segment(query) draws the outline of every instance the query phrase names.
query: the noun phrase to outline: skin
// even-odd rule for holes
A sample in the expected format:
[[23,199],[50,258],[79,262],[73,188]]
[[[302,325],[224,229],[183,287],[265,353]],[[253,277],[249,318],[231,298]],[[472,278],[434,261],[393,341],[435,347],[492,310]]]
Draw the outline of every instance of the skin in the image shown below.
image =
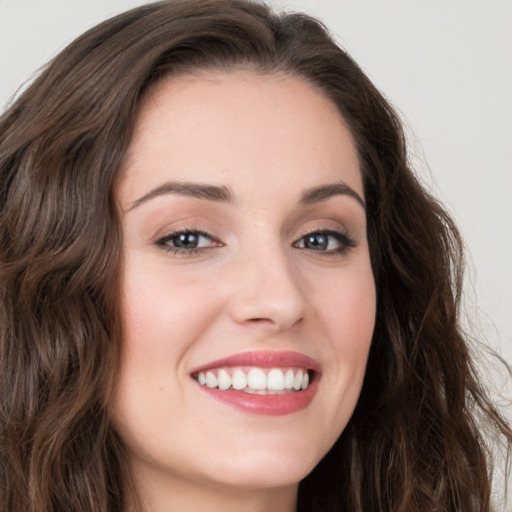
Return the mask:
[[[143,100],[134,137],[118,185],[118,199],[124,212],[125,251],[122,298],[125,334],[118,390],[110,411],[115,426],[126,444],[137,490],[147,511],[295,511],[298,482],[310,472],[338,438],[352,414],[360,392],[374,325],[376,297],[367,241],[365,208],[354,194],[365,200],[354,140],[334,105],[312,86],[298,78],[238,71],[185,75],[158,83]],[[212,398],[190,375],[193,369],[217,359],[255,350],[262,351],[294,351],[316,359],[321,369],[317,392],[309,406],[290,414],[274,416],[250,413]],[[199,198],[172,192],[153,192],[170,181],[210,184],[229,189],[233,202]],[[343,183],[356,193],[337,193],[304,205],[300,200],[305,191],[315,187]],[[204,230],[199,249],[185,253],[169,232]],[[348,246],[342,236],[328,234],[328,247],[306,245],[305,234],[337,230],[350,237],[353,246]]]

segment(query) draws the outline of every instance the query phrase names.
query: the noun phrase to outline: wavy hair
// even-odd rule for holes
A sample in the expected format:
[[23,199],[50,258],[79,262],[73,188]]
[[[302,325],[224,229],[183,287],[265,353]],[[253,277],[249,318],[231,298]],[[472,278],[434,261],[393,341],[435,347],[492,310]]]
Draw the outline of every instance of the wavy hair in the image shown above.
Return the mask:
[[377,290],[377,319],[364,385],[354,415],[331,451],[299,486],[298,511],[305,512],[445,511],[484,512],[494,511],[491,501],[492,462],[484,431],[511,443],[512,433],[480,384],[459,319],[463,262],[462,242],[454,224],[440,204],[426,192],[408,164],[404,134],[397,114],[346,52],[339,48],[319,21],[301,14],[275,14],[264,4],[243,0],[176,0],[148,4],[115,17],[91,29],[63,50],[0,118],[0,510],[7,512],[123,512],[130,485],[123,445],[110,424],[107,407],[115,387],[122,337],[119,304],[122,233],[115,193],[117,175],[131,138],[140,100],[149,87],[164,77],[211,69],[249,69],[264,73],[282,72],[307,80],[335,103],[356,140],[367,203],[368,237]]

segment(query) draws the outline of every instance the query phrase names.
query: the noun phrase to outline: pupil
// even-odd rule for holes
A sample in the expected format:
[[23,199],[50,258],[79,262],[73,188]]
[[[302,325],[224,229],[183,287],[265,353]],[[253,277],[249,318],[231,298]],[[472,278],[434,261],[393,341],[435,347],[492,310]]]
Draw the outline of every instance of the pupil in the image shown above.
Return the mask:
[[328,244],[327,236],[319,234],[315,234],[307,237],[306,242],[306,246],[311,249],[315,249],[324,250],[327,248],[327,242]]
[[184,233],[178,235],[175,239],[174,244],[176,247],[185,248],[196,248],[198,243],[198,235],[193,233]]

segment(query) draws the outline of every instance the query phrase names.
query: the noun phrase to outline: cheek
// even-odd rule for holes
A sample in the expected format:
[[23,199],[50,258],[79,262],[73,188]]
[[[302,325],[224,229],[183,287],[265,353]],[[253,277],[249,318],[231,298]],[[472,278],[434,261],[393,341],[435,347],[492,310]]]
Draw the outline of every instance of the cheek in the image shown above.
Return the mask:
[[153,355],[157,360],[160,354],[166,354],[166,359],[178,361],[181,352],[209,327],[219,307],[220,299],[213,300],[212,296],[205,292],[205,283],[203,279],[186,272],[170,272],[166,265],[149,260],[149,264],[145,261],[138,261],[134,258],[126,262],[122,304],[125,334],[125,352],[137,352],[145,360]]
[[345,345],[356,351],[360,345],[364,352],[364,346],[368,344],[372,336],[375,322],[376,308],[376,295],[375,284],[370,265],[368,260],[367,264],[346,272],[338,279],[331,279],[324,282],[323,290],[318,286],[315,292],[317,305],[316,309],[322,315],[324,324],[329,331],[331,340],[342,350]]
[[366,368],[367,360],[375,325],[376,305],[376,291],[372,272],[369,263],[360,269],[344,273],[343,278],[338,280],[334,279],[325,284],[324,293],[319,294],[317,289],[316,313],[322,320],[319,325],[324,329],[326,345],[322,348],[328,355],[327,359],[334,368],[332,372],[326,372],[325,376],[329,380],[329,384],[339,389],[341,394],[346,393],[356,398],[359,394]]

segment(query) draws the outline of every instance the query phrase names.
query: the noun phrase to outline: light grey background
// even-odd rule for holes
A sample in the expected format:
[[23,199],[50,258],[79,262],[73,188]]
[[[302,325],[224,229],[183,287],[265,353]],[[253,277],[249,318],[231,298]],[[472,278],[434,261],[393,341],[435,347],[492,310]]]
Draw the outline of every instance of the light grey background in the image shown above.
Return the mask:
[[[466,307],[468,316],[492,347],[499,350],[508,362],[512,361],[512,0],[384,0],[289,0],[273,0],[274,6],[309,12],[322,19],[385,95],[399,110],[408,128],[413,160],[427,185],[439,196],[457,220],[467,243],[470,259],[468,274]],[[35,71],[81,32],[109,16],[143,2],[134,0],[0,0],[0,110],[20,85],[32,77]],[[501,370],[492,372],[493,384],[510,396],[510,381]]]

